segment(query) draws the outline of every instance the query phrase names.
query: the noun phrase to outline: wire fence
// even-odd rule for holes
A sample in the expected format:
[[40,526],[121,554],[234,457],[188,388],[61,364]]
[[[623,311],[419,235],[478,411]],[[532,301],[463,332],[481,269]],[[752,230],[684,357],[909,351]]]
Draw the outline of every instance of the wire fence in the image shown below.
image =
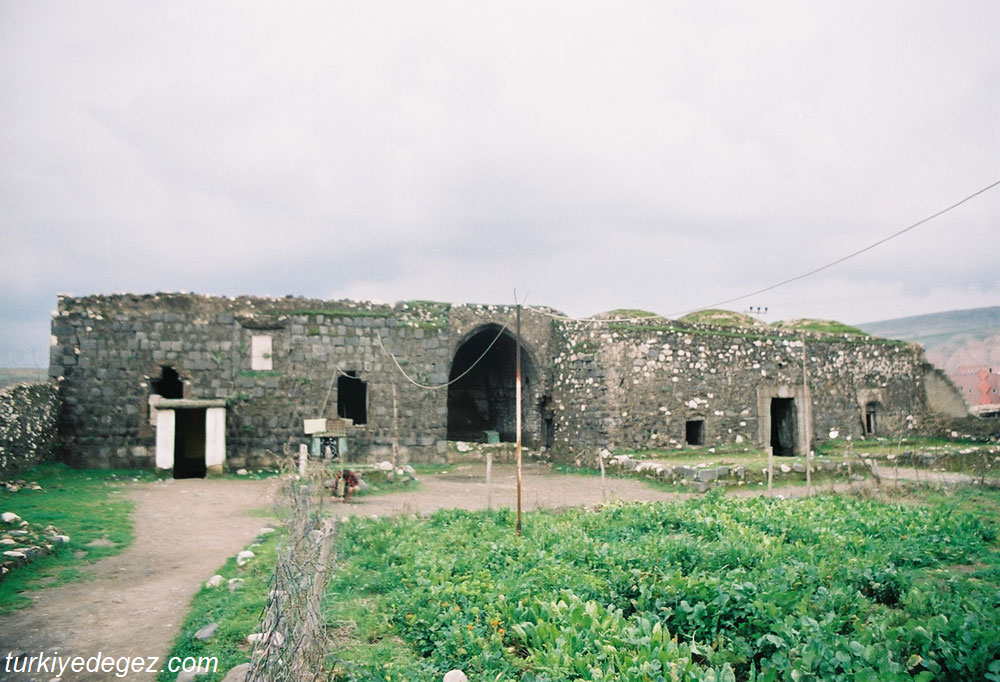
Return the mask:
[[251,656],[251,668],[246,677],[246,682],[314,682],[327,679],[326,662],[326,625],[322,607],[323,596],[329,580],[333,541],[336,527],[334,519],[322,516],[327,471],[325,467],[315,466],[302,476],[288,472],[277,510],[287,532],[285,544],[280,550]]

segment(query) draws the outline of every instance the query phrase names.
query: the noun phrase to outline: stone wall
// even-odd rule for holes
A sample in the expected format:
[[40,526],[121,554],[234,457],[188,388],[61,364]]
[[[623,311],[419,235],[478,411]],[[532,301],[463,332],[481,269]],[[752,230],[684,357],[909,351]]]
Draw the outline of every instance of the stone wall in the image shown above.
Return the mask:
[[875,435],[894,434],[917,425],[924,408],[920,348],[905,343],[858,337],[747,330],[743,334],[715,327],[630,321],[605,323],[561,322],[557,327],[564,346],[554,359],[553,387],[559,426],[556,439],[560,447],[677,448],[687,443],[687,422],[702,421],[703,444],[744,443],[767,448],[770,440],[770,400],[777,397],[796,400],[796,420],[811,426],[800,430],[796,448],[804,453],[808,443],[827,438],[831,429],[860,438],[866,427],[866,406],[875,409]]
[[0,478],[9,478],[21,471],[50,458],[55,450],[57,439],[57,421],[59,413],[59,389],[55,384],[43,383],[12,385],[0,391]]
[[[165,366],[177,371],[183,383],[183,399],[226,401],[226,448],[229,467],[266,465],[308,442],[303,430],[304,419],[338,418],[338,376],[354,372],[366,388],[367,423],[348,426],[349,459],[387,458],[397,437],[402,460],[443,458],[446,449],[448,388],[421,388],[446,384],[456,349],[467,337],[485,326],[515,327],[512,307],[413,302],[391,306],[345,301],[323,301],[300,299],[222,298],[180,294],[61,297],[52,325],[54,340],[50,361],[50,375],[65,378],[65,400],[61,422],[62,438],[72,464],[152,467],[156,439],[150,420],[149,398]],[[542,369],[550,355],[551,324],[546,316],[524,313],[523,347]],[[253,369],[252,349],[254,336],[270,337],[269,369]],[[525,403],[544,392],[545,372],[536,372]],[[526,412],[526,432],[536,440],[540,421]],[[405,378],[391,356],[411,380]]]
[[[509,441],[513,433],[513,333],[516,311],[512,306],[458,305],[419,301],[391,305],[299,299],[223,298],[178,294],[61,297],[54,317],[50,375],[64,379],[60,434],[71,463],[106,466],[153,466],[156,445],[155,400],[222,401],[225,408],[225,457],[228,467],[266,466],[308,442],[303,420],[341,417],[338,400],[363,410],[346,429],[349,461],[388,459],[397,443],[401,461],[443,461],[449,457],[448,441],[461,429],[459,403],[473,417],[489,415],[492,427],[470,418],[463,432],[485,441],[490,431]],[[864,337],[689,325],[667,321],[570,321],[547,309],[526,309],[521,313],[524,438],[535,449],[551,441],[553,454],[571,456],[581,448],[676,448],[695,440],[706,446],[732,442],[767,448],[774,438],[771,422],[792,451],[803,452],[834,429],[847,436],[895,435],[921,425],[926,412],[924,359],[918,346]],[[445,386],[482,353],[490,367],[477,387]]]

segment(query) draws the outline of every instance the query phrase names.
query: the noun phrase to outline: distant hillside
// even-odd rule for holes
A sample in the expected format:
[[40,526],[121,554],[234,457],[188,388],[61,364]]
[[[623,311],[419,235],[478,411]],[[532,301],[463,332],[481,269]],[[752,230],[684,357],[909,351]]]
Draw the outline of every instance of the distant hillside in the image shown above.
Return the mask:
[[1000,306],[930,314],[855,325],[861,329],[876,336],[920,343],[925,349],[929,360],[950,374],[957,373],[960,366],[993,367],[996,373],[1000,367]]
[[47,369],[41,368],[0,368],[0,389],[13,384],[24,382],[32,383],[35,382],[43,382],[47,380],[48,373]]

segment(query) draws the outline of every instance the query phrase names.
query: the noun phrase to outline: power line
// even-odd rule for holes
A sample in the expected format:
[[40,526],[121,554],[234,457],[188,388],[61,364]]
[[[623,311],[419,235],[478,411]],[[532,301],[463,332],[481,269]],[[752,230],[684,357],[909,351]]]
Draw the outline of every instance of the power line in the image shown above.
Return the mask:
[[958,207],[976,197],[1000,185],[1000,179],[949,206],[923,219],[854,252],[806,272],[752,292],[695,308],[674,313],[668,316],[660,315],[652,315],[640,317],[608,319],[593,317],[576,319],[563,315],[554,314],[534,307],[529,309],[555,319],[573,322],[592,322],[596,323],[613,322],[641,322],[656,318],[670,319],[699,311],[724,305],[767,292],[816,274],[873,249],[920,226]]
[[802,274],[795,276],[753,292],[696,308],[676,313],[672,315],[683,315],[708,308],[712,308],[737,301],[767,292],[818,273],[855,257],[908,232],[958,207],[976,197],[1000,185],[1000,179],[987,186],[969,195],[957,202],[917,222],[865,247],[833,261]]

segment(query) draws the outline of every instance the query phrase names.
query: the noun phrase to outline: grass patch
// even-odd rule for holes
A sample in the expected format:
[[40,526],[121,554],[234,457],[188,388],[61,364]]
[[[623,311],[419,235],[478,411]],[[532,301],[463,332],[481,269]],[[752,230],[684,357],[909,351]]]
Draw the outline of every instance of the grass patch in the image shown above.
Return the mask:
[[[53,553],[12,571],[0,584],[0,614],[28,606],[31,602],[24,592],[85,579],[90,575],[85,566],[124,550],[133,541],[133,524],[131,516],[135,505],[123,495],[127,485],[135,480],[154,480],[151,472],[118,470],[75,470],[60,464],[46,464],[21,474],[20,479],[37,482],[42,488],[39,492],[23,488],[15,493],[0,489],[0,506],[5,511],[12,511],[40,529],[51,524],[70,537],[70,543],[56,546]],[[89,546],[95,540],[109,542],[111,546]],[[80,559],[74,555],[80,552],[85,553]]]
[[[231,668],[249,660],[252,645],[247,642],[246,636],[255,632],[267,601],[269,584],[276,562],[278,544],[282,536],[281,530],[258,537],[249,547],[256,555],[246,566],[238,567],[233,556],[216,572],[225,579],[221,587],[211,588],[203,586],[193,599],[180,633],[174,642],[167,660],[171,657],[187,658],[218,657],[218,666],[216,672],[197,677],[200,682],[215,682],[222,679]],[[211,623],[219,623],[215,635],[207,641],[194,639],[194,634]],[[173,682],[177,675],[162,669],[157,679],[163,682]],[[243,586],[231,592],[227,587],[228,579],[243,578]]]
[[866,332],[856,327],[832,320],[806,319],[793,319],[795,320],[779,321],[770,326],[780,329],[828,334],[844,334],[862,336],[869,336]]

